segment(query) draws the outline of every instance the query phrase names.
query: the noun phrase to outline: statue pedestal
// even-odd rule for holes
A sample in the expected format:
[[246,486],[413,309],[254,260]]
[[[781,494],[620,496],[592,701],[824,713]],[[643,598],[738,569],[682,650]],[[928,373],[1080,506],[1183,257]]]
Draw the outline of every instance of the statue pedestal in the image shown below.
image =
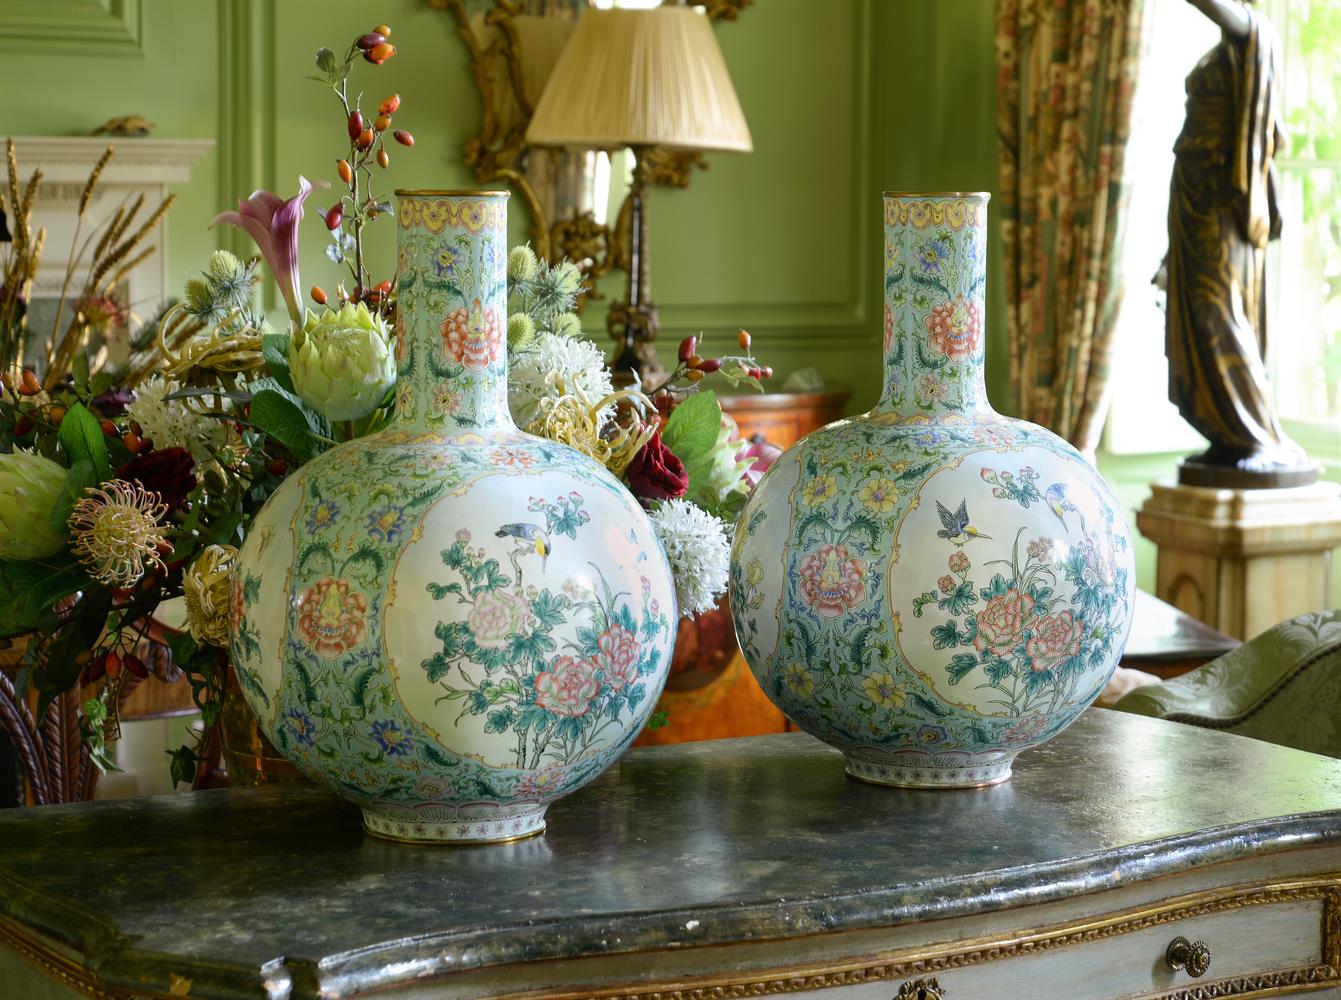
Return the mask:
[[1322,482],[1302,487],[1248,490],[1157,484],[1135,518],[1140,532],[1158,546],[1156,596],[1232,637],[1248,639],[1288,617],[1330,607],[1334,549],[1341,544],[1341,484]]

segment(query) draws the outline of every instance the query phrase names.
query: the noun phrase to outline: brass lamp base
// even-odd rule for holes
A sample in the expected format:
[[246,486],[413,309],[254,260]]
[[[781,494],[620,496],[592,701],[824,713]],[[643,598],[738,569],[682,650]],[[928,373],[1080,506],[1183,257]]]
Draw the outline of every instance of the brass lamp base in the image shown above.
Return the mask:
[[648,178],[647,148],[632,146],[631,151],[634,158],[633,178],[628,201],[629,218],[628,277],[624,301],[612,303],[607,318],[607,327],[617,346],[611,364],[616,387],[631,385],[636,375],[643,385],[663,379],[665,373],[657,359],[653,343],[659,328],[658,312],[651,298],[647,229],[646,199]]

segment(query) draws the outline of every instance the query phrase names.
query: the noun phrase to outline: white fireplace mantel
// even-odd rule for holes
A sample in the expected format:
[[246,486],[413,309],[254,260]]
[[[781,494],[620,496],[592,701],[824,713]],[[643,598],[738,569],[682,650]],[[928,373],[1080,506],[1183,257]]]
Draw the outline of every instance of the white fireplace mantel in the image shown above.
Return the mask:
[[[21,185],[39,167],[44,174],[34,208],[33,226],[47,229],[46,242],[31,297],[30,328],[45,335],[40,323],[42,299],[56,299],[60,294],[75,228],[80,197],[90,171],[109,144],[115,147],[114,154],[101,175],[81,228],[80,242],[107,222],[117,208],[144,194],[144,206],[136,219],[142,223],[169,193],[168,186],[189,181],[191,166],[215,147],[213,139],[164,139],[148,137],[108,137],[14,136]],[[141,318],[151,315],[168,295],[165,230],[161,220],[141,244],[156,251],[130,273],[125,282],[125,293],[133,313]],[[76,268],[74,285],[79,288],[86,271]]]
[[52,182],[77,182],[82,187],[89,171],[108,145],[115,146],[115,152],[101,179],[110,185],[140,187],[189,181],[191,165],[215,147],[213,139],[163,139],[148,137],[93,136],[87,137],[45,136],[15,136],[14,140],[21,173],[26,177],[35,166],[41,168],[46,180]]

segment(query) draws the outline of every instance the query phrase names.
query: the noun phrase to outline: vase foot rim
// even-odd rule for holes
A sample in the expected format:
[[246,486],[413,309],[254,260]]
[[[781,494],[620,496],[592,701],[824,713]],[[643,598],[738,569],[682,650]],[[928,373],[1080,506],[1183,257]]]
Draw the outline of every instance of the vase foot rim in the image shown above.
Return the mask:
[[925,762],[905,764],[884,764],[845,757],[845,772],[850,778],[878,786],[920,789],[970,789],[991,787],[1008,781],[1012,776],[1013,755],[1005,759],[979,765],[960,765],[952,766],[936,765]]
[[363,829],[370,836],[393,843],[422,846],[461,846],[506,844],[539,836],[546,831],[545,806],[534,810],[509,816],[503,819],[435,820],[408,818],[398,814],[388,814],[374,808],[363,808]]
[[368,835],[380,840],[401,845],[429,847],[439,846],[450,847],[499,845],[513,843],[537,837],[545,833],[546,825],[543,821],[536,829],[523,833],[498,837],[464,838],[422,837],[418,838],[402,837],[374,829],[365,821],[362,828]]

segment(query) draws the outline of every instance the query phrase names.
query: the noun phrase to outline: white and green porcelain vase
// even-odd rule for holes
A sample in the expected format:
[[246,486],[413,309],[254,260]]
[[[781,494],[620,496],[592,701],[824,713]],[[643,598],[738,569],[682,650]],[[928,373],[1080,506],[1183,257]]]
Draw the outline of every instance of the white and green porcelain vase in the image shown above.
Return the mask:
[[1134,566],[1128,526],[1101,476],[1069,444],[1038,426],[996,414],[986,400],[983,375],[986,194],[885,194],[884,393],[874,410],[813,432],[781,457],[763,477],[739,520],[733,546],[731,600],[739,644],[765,692],[797,726],[844,751],[849,775],[876,783],[923,787],[972,786],[1007,780],[1016,753],[1054,737],[1102,692],[1128,637],[1134,594]]
[[234,577],[231,653],[248,702],[274,745],[303,772],[359,804],[369,833],[409,841],[498,841],[539,833],[548,804],[592,780],[632,742],[652,711],[666,678],[678,617],[672,575],[649,521],[630,493],[598,463],[570,448],[519,432],[508,413],[506,348],[506,192],[399,192],[396,420],[388,430],[335,447],[298,470],[272,496],[249,531]]

